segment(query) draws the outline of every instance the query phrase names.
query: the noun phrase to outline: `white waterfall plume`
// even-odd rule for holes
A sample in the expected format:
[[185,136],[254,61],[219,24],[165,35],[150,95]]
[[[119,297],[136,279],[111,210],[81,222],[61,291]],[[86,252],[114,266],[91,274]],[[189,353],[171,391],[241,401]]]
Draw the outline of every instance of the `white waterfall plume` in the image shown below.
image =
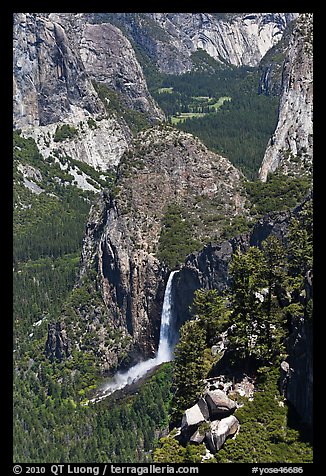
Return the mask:
[[158,351],[156,358],[158,362],[156,363],[166,362],[172,360],[173,349],[172,330],[171,322],[172,314],[172,283],[174,275],[179,271],[172,271],[170,275],[166,286],[163,304],[161,319],[160,337]]
[[145,375],[149,370],[162,363],[172,360],[173,356],[173,344],[174,346],[173,333],[171,324],[172,314],[172,283],[174,275],[179,271],[172,271],[169,276],[165,291],[161,319],[161,323],[159,344],[158,351],[155,357],[138,363],[125,372],[117,372],[107,386],[102,390],[102,394],[91,400],[91,402],[99,401],[111,394],[115,391],[121,389],[127,385],[136,381]]

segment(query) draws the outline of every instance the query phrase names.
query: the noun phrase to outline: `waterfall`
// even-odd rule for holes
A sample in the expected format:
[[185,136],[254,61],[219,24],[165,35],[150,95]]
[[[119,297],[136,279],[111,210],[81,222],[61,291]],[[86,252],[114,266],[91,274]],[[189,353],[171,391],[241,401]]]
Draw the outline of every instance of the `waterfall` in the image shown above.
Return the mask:
[[177,271],[172,271],[169,276],[165,291],[161,317],[161,324],[158,351],[155,357],[138,363],[125,372],[117,372],[109,384],[105,386],[100,395],[89,401],[93,402],[98,401],[106,397],[115,391],[121,389],[143,377],[149,370],[162,363],[172,360],[173,356],[174,337],[171,331],[172,305],[172,283],[174,275]]
[[161,324],[159,344],[158,351],[156,358],[158,363],[165,362],[172,360],[173,346],[171,323],[172,313],[172,283],[174,275],[177,271],[172,271],[170,275],[166,286],[164,298],[161,319]]

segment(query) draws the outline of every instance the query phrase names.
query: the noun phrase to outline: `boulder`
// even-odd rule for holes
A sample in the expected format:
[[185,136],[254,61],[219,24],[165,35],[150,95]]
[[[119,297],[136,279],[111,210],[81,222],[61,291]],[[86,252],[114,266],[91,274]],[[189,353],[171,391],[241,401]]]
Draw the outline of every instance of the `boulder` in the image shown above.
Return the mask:
[[200,431],[200,429],[197,429],[195,433],[191,436],[189,442],[192,444],[198,444],[198,445],[202,443],[205,437],[205,431]]
[[181,426],[181,431],[183,432],[189,429],[193,431],[198,428],[199,425],[209,419],[209,413],[207,404],[204,398],[200,398],[196,404],[190,408],[186,410],[183,416]]
[[210,426],[210,430],[206,434],[206,441],[208,449],[213,453],[215,453],[220,450],[228,436],[234,435],[237,431],[239,427],[239,420],[234,416],[232,415],[225,418],[211,422]]
[[231,414],[236,408],[236,403],[232,400],[221,390],[217,389],[218,390],[208,391],[205,395],[205,399],[207,403],[208,408],[211,419],[222,418],[227,416]]

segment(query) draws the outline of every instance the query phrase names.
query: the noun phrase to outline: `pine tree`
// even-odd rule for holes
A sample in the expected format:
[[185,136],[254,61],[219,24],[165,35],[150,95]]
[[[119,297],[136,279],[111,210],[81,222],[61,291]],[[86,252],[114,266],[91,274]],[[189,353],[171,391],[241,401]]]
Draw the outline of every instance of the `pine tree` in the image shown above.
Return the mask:
[[173,366],[174,373],[173,380],[175,391],[172,402],[172,421],[177,422],[185,409],[195,404],[196,400],[200,396],[203,389],[203,385],[202,380],[205,376],[205,362],[204,353],[206,345],[206,335],[205,331],[201,326],[197,319],[192,321],[187,321],[182,327],[180,333],[181,333],[179,342],[175,348],[175,358]]
[[191,313],[199,318],[201,325],[205,329],[207,345],[213,345],[218,337],[220,333],[224,331],[228,322],[229,312],[226,306],[226,299],[220,295],[217,290],[212,290],[198,289],[195,293],[193,302],[191,308]]
[[313,263],[313,215],[312,200],[308,200],[302,208],[296,219],[294,217],[290,225],[289,242],[289,273],[291,277],[290,281],[292,285],[293,291],[297,291],[297,296],[303,288],[304,279],[308,271],[312,269]]
[[251,247],[247,252],[242,254],[239,250],[234,253],[232,261],[229,268],[232,280],[230,291],[230,305],[231,309],[230,322],[232,326],[232,331],[230,334],[230,342],[236,354],[241,358],[247,360],[251,357],[256,357],[260,356],[262,350],[259,346],[257,340],[261,330],[259,325],[262,321],[262,303],[259,297],[259,290],[263,288],[264,282],[262,272],[264,261],[264,257],[262,251],[255,247]]
[[154,463],[181,463],[185,462],[186,449],[177,442],[177,440],[172,437],[168,436],[160,439],[160,448],[156,448],[154,451]]
[[230,300],[231,314],[230,321],[232,325],[232,330],[230,334],[230,341],[237,356],[242,358],[247,362],[251,357],[263,363],[272,363],[278,356],[284,352],[285,326],[285,320],[286,312],[281,304],[287,289],[287,263],[285,250],[280,240],[276,237],[271,235],[262,244],[262,250],[252,247],[245,253],[236,252],[230,265],[230,272],[232,280],[230,292]]
[[265,358],[270,359],[284,351],[285,323],[285,317],[284,312],[280,304],[279,299],[284,293],[285,289],[287,274],[287,266],[285,250],[280,240],[275,235],[271,235],[262,243],[262,249],[264,256],[265,262],[262,270],[263,276],[266,282],[265,294],[263,304],[263,317],[264,331],[263,336],[265,343]]

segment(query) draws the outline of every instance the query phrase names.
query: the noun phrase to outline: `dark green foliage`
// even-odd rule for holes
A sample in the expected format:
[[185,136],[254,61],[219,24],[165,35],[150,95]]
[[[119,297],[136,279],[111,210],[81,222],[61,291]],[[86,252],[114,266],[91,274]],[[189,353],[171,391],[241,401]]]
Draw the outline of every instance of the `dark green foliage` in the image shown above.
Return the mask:
[[157,256],[160,261],[166,263],[171,270],[185,261],[186,256],[197,249],[199,245],[199,242],[193,238],[193,234],[191,225],[187,218],[184,210],[177,203],[168,204],[167,210],[162,220],[162,228],[159,241]]
[[212,456],[210,458],[203,461],[203,458],[206,454],[206,447],[204,443],[199,445],[189,444],[185,447],[178,443],[178,442],[173,436],[173,430],[168,437],[164,437],[159,440],[159,445],[154,451],[154,463],[216,463],[216,459]]
[[137,134],[141,130],[150,126],[149,119],[146,114],[130,108],[125,105],[122,96],[119,92],[111,90],[103,84],[93,81],[94,87],[99,97],[103,103],[108,114],[116,114],[124,119],[130,128],[133,134]]
[[280,301],[286,292],[286,284],[288,268],[285,248],[276,236],[271,235],[262,243],[262,249],[264,257],[264,261],[262,273],[265,283],[265,293],[264,300],[262,304],[263,309],[262,322],[264,329],[263,335],[260,339],[259,343],[263,350],[264,358],[274,361],[276,357],[285,352],[284,337],[285,339],[285,314],[284,310],[280,305]]
[[227,240],[238,235],[246,232],[249,231],[253,224],[252,222],[247,219],[249,218],[242,216],[235,216],[233,219],[232,223],[229,225],[225,225],[221,236],[222,238]]
[[289,177],[279,173],[268,175],[268,180],[264,183],[260,181],[245,182],[246,191],[248,195],[250,210],[251,215],[256,218],[273,211],[280,211],[292,209],[302,201],[311,187],[311,181],[308,177],[297,178]]
[[[238,67],[240,68],[220,66],[216,68],[216,72],[213,74],[210,72],[198,72],[194,71],[180,75],[164,75],[161,83],[161,87],[173,87],[173,90],[181,94],[183,98],[187,100],[195,96],[206,96],[213,97],[230,96],[233,98],[235,94],[243,93],[252,91],[256,84],[258,77],[256,69],[248,67]],[[199,53],[201,56],[206,54]]]
[[[154,463],[202,463],[202,458],[206,453],[206,448],[204,444],[199,445],[195,445],[189,444],[185,447],[179,444],[176,439],[169,435],[169,436],[160,439],[160,446],[155,449],[154,454]],[[214,461],[209,462],[217,462],[213,459]]]
[[166,76],[159,72],[158,68],[145,50],[130,38],[130,40],[133,46],[137,59],[141,65],[150,93],[156,92],[162,85],[163,80]]
[[[243,399],[244,406],[235,412],[241,426],[236,439],[227,440],[216,456],[217,462],[310,462],[312,458],[311,444],[301,441],[300,433],[289,426],[288,409],[278,390],[279,362],[286,357],[287,318],[301,316],[311,319],[312,300],[305,291],[305,273],[312,267],[312,203],[309,199],[303,206],[291,224],[288,243],[286,248],[276,236],[270,235],[262,244],[261,250],[252,246],[245,252],[236,251],[229,268],[232,283],[224,298],[214,290],[197,290],[191,310],[195,320],[186,322],[181,329],[181,338],[176,350],[176,358],[174,364],[174,386],[176,390],[172,402],[171,424],[178,426],[182,413],[196,402],[202,391],[202,383],[209,369],[208,364],[214,362],[208,358],[208,347],[218,340],[221,331],[228,327],[229,355],[237,367],[242,364],[249,370],[249,363],[254,363],[260,376],[258,380],[259,388],[252,403]],[[187,449],[180,446],[170,438],[161,440],[161,446],[155,453],[156,460],[168,462],[175,456],[186,462]],[[195,386],[188,385],[188,377],[192,372]]]
[[78,135],[78,131],[75,127],[68,124],[64,124],[61,126],[57,126],[54,137],[54,142],[59,142],[63,141],[67,139],[71,139],[77,136]]
[[31,207],[16,210],[14,224],[14,259],[18,261],[25,261],[28,259],[35,259],[48,256],[55,258],[68,253],[73,253],[80,249],[84,231],[84,225],[90,206],[76,191],[67,189],[64,194],[65,202],[49,196],[42,193],[36,196],[27,190],[25,192],[27,200],[29,196]]
[[[55,259],[48,257],[32,261],[20,262],[15,265],[13,276],[13,286],[14,290],[13,301],[13,314],[17,318],[14,322],[14,332],[16,343],[20,345],[16,349],[19,353],[16,357],[21,356],[30,348],[32,340],[45,338],[47,326],[51,319],[60,312],[63,299],[67,297],[75,282],[79,263],[79,253],[64,255]],[[33,331],[33,338],[25,338]]]
[[[95,270],[90,270],[78,287],[74,287],[79,263],[84,228],[93,194],[84,192],[69,184],[56,180],[62,172],[57,162],[50,158],[46,160],[41,156],[33,139],[23,139],[17,131],[14,135],[14,302],[14,404],[13,421],[14,443],[14,460],[20,462],[44,463],[49,462],[143,462],[150,459],[157,429],[167,424],[171,393],[171,366],[166,363],[135,396],[108,405],[108,399],[96,405],[84,405],[90,393],[98,383],[99,375],[98,336],[83,316],[87,315],[89,320],[94,319],[94,308],[98,313],[96,319],[108,319],[104,313],[102,300],[97,284]],[[48,323],[59,321],[64,316],[68,338],[79,344],[80,351],[73,344],[71,355],[60,362],[44,355]],[[33,167],[39,171],[38,183],[44,191],[38,196],[24,187],[17,163]],[[75,167],[99,182],[99,173],[87,165],[66,157],[59,157],[62,163]],[[119,349],[128,346],[124,335],[107,327],[108,339],[111,346],[116,341]]]
[[291,302],[288,307],[288,313],[294,317],[303,316],[311,320],[312,316],[313,302],[312,294],[307,291],[307,274],[313,270],[313,209],[312,200],[307,200],[301,209],[296,218],[293,218],[290,227],[288,253],[289,266],[288,287],[291,294]]
[[226,306],[225,298],[220,295],[217,290],[212,290],[199,289],[195,293],[193,302],[191,308],[191,313],[198,318],[201,325],[204,329],[206,333],[206,337],[205,337],[207,345],[213,345],[216,341],[221,332],[225,331],[228,324],[229,312]]
[[97,129],[98,127],[96,122],[93,118],[89,118],[87,121],[87,123],[90,129]]
[[[48,256],[56,258],[68,253],[74,253],[80,250],[87,216],[90,208],[90,202],[95,193],[78,189],[73,184],[73,176],[67,172],[72,166],[82,171],[89,177],[96,181],[96,185],[111,186],[113,177],[111,172],[100,173],[82,162],[66,157],[49,158],[44,159],[39,152],[35,141],[31,138],[23,138],[15,131],[13,135],[14,155],[14,219],[13,223],[14,231],[14,261],[24,261]],[[25,187],[19,166],[28,167],[35,171],[32,179],[43,191],[37,195]],[[67,166],[66,170],[60,169],[59,160],[62,165]],[[99,177],[104,174],[105,179]]]
[[191,58],[193,65],[193,71],[198,72],[214,72],[218,73],[222,68],[220,63],[218,62],[204,50],[199,48],[194,52],[192,53]]
[[299,275],[304,276],[308,270],[312,269],[313,263],[313,209],[312,200],[307,200],[298,214],[298,217],[293,219],[290,226],[289,242],[290,254],[290,270],[292,275]]
[[285,311],[280,305],[281,296],[286,293],[287,272],[286,251],[280,241],[274,236],[270,236],[263,242],[262,250],[252,246],[245,254],[238,251],[234,254],[230,267],[231,284],[229,294],[230,307],[231,311],[230,322],[234,326],[230,335],[230,342],[236,358],[242,358],[246,361],[250,358],[254,358],[263,363],[276,361],[285,350],[284,343],[285,335]]
[[261,350],[257,345],[257,338],[263,330],[261,325],[263,320],[262,315],[262,304],[260,300],[257,296],[258,291],[265,286],[262,274],[263,260],[263,254],[257,247],[251,247],[246,253],[242,253],[238,250],[233,256],[229,269],[232,280],[231,284],[230,297],[231,314],[230,319],[233,329],[230,335],[230,342],[238,358],[244,358],[245,360],[252,356],[260,357]]
[[206,335],[205,331],[197,320],[192,321],[188,321],[181,327],[180,334],[180,339],[175,348],[175,359],[173,365],[173,384],[175,389],[172,404],[172,414],[171,418],[174,423],[177,423],[185,409],[195,404],[200,395],[203,390],[203,384],[202,380],[205,375],[205,358],[204,353],[206,346]]
[[[17,381],[14,396],[14,433],[15,437],[14,454],[14,461],[40,463],[50,462],[59,463],[122,463],[126,462],[133,463],[151,461],[150,451],[153,447],[156,430],[166,425],[171,396],[170,386],[171,376],[171,364],[165,364],[140,390],[138,394],[118,401],[107,399],[95,405],[82,406],[72,399],[65,397],[63,385],[52,381],[51,390],[46,394],[33,368],[24,374],[27,378]],[[42,376],[48,367],[42,367]]]
[[200,395],[203,390],[203,380],[214,362],[209,347],[216,342],[221,332],[226,329],[228,322],[229,312],[224,298],[220,296],[216,290],[207,290],[201,289],[196,291],[191,309],[193,319],[184,323],[180,330],[180,338],[178,343],[175,348],[175,359],[173,365],[173,385],[175,389],[172,402],[172,407],[171,420],[173,424],[177,425],[185,409],[190,407],[195,404]]
[[228,439],[221,450],[215,455],[217,462],[246,463],[299,463],[312,462],[312,449],[310,445],[301,441],[299,433],[288,426],[288,409],[279,393],[277,384],[280,372],[274,368],[269,368],[262,377],[259,389],[254,395],[253,401],[247,403],[241,408],[236,411],[236,416],[240,422],[240,431],[235,439]]
[[160,439],[160,446],[154,450],[154,463],[181,463],[185,462],[186,448],[180,445],[176,439],[170,436]]
[[[85,174],[92,179],[95,183],[100,185],[104,188],[108,188],[112,187],[115,179],[115,175],[113,171],[107,170],[109,171],[99,171],[94,169],[93,167],[86,163],[78,160],[67,157],[66,160],[72,165],[76,167]],[[60,159],[63,161],[66,159],[64,157]]]
[[246,94],[245,93],[238,96],[232,96],[232,101],[226,101],[217,112],[208,114],[203,117],[194,117],[178,123],[177,127],[191,133],[200,138],[207,147],[225,156],[249,178],[256,178],[268,141],[276,126],[277,112],[277,100],[274,98],[256,95],[254,93]]
[[[276,126],[278,99],[261,95],[258,95],[259,74],[257,69],[245,67],[237,68],[222,65],[213,64],[214,60],[208,61],[205,53],[198,51],[194,57],[200,68],[204,63],[211,72],[194,71],[181,75],[161,75],[155,83],[156,89],[150,88],[152,95],[169,118],[184,112],[202,112],[209,113],[202,117],[193,117],[178,123],[177,127],[198,136],[207,147],[227,157],[251,179],[255,178],[264,155],[267,143]],[[222,97],[230,97],[232,101],[225,101],[221,107],[215,113],[210,105]],[[194,110],[196,97],[209,97],[209,103]],[[159,93],[157,88],[172,87],[173,93]]]

